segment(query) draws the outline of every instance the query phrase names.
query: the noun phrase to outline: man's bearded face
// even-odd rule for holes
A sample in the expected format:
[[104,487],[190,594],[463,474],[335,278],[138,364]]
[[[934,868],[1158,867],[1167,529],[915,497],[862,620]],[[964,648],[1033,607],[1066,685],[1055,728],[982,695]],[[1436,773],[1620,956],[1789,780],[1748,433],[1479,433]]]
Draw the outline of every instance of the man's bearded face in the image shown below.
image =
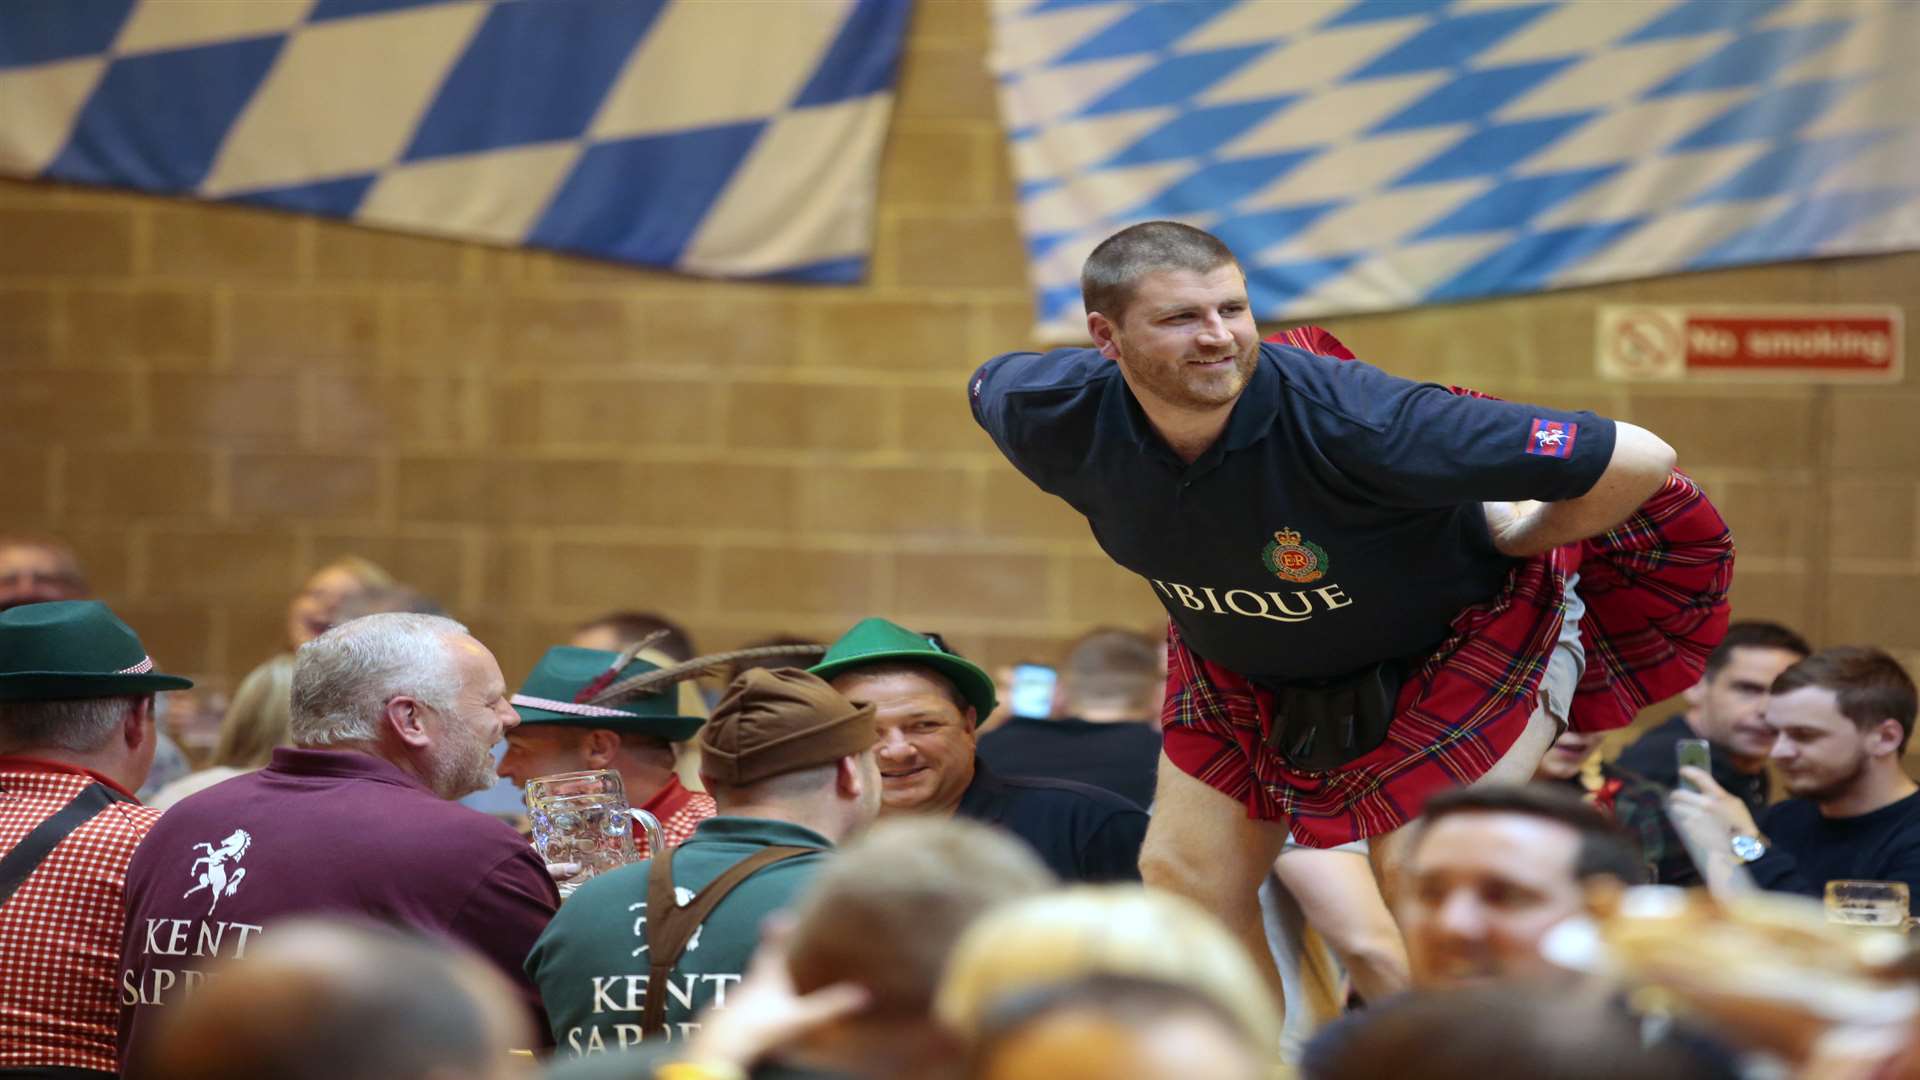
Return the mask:
[[1204,274],[1183,270],[1155,272],[1142,278],[1113,333],[1110,358],[1116,359],[1136,396],[1186,411],[1208,411],[1232,405],[1247,384],[1258,361],[1258,330],[1249,305],[1244,277],[1238,265],[1229,263]]

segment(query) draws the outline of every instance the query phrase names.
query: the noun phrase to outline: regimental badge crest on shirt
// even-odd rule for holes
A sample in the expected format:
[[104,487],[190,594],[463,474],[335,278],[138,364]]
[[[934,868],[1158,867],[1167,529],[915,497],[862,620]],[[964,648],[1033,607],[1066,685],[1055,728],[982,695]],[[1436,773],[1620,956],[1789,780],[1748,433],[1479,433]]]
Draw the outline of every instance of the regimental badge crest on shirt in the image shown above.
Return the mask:
[[1267,569],[1283,580],[1296,583],[1309,583],[1324,577],[1330,566],[1329,557],[1322,547],[1306,539],[1297,531],[1284,527],[1274,533],[1271,540],[1262,551],[1262,560]]
[[1525,449],[1528,454],[1566,459],[1571,456],[1579,428],[1579,424],[1540,418],[1534,418]]

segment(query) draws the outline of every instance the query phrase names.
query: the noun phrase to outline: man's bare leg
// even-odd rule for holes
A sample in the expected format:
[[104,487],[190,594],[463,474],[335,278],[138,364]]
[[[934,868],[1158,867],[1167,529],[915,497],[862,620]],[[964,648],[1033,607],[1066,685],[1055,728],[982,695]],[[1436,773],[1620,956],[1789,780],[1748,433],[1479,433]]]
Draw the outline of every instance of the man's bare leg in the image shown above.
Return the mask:
[[[1559,726],[1544,707],[1537,707],[1519,738],[1490,770],[1470,785],[1524,783],[1530,780],[1559,732]],[[1369,838],[1369,853],[1382,893],[1397,919],[1402,895],[1404,866],[1414,825],[1410,823],[1390,832]]]
[[1141,854],[1141,873],[1146,884],[1185,896],[1218,915],[1245,947],[1251,959],[1269,981],[1276,1000],[1284,1005],[1280,978],[1269,953],[1257,892],[1288,838],[1286,823],[1249,819],[1244,805],[1182,771],[1163,754],[1160,760],[1153,813]]

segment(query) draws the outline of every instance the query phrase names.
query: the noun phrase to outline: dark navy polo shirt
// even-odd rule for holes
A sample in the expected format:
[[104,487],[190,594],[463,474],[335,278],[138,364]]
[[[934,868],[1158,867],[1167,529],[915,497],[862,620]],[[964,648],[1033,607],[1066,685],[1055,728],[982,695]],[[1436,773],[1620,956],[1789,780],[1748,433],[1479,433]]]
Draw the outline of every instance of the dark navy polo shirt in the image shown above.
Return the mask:
[[1594,414],[1462,396],[1437,385],[1402,380],[1360,361],[1342,361],[1263,342],[1257,365],[1219,440],[1189,466],[1154,431],[1115,364],[1089,348],[1006,354],[981,367],[969,385],[974,416],[1011,462],[1038,486],[1080,510],[1107,555],[1147,580],[1194,652],[1233,671],[1276,679],[1337,678],[1385,659],[1431,652],[1460,610],[1496,595],[1514,562],[1493,548],[1482,501],[1563,500],[1585,495],[1608,465],[1616,436],[1613,422]]
[[1001,777],[976,757],[974,776],[956,811],[958,816],[1002,828],[1026,842],[1058,877],[1067,882],[1139,881],[1138,861],[1148,822],[1148,814],[1115,793],[1077,783],[1048,779]]

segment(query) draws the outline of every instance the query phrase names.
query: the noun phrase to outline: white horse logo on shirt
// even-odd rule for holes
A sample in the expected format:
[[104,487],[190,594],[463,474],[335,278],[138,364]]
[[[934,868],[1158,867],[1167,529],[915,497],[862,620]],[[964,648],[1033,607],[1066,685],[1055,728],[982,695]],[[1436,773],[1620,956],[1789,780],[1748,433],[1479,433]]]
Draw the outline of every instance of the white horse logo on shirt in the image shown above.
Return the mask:
[[[192,845],[206,852],[190,866],[189,873],[197,876],[197,884],[183,895],[183,899],[203,889],[209,889],[212,897],[208,913],[211,917],[220,897],[232,897],[247,872],[242,867],[229,871],[228,861],[236,863],[242,860],[251,844],[251,837],[245,830],[237,829],[217,845],[203,842]],[[204,865],[205,871],[198,871]]]
[[1565,441],[1567,433],[1562,429],[1543,429],[1534,433],[1535,440],[1543,447],[1555,447],[1560,445]]
[[[637,958],[648,951],[646,940],[646,918],[644,912],[647,906],[645,900],[628,905],[628,912],[640,912],[633,922],[633,933],[640,942],[639,946],[631,951],[631,956]],[[693,892],[683,887],[675,887],[675,899],[678,906],[687,907],[696,896]],[[696,929],[686,945],[686,952],[697,951],[704,928],[703,924]]]

